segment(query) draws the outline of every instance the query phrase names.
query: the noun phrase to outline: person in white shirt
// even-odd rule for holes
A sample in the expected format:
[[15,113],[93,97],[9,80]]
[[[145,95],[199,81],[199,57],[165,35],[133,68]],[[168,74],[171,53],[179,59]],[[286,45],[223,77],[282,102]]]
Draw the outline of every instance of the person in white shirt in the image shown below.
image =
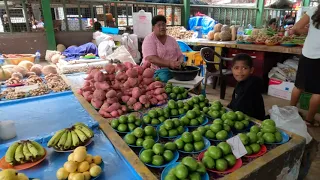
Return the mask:
[[314,7],[310,8],[307,12],[293,27],[290,31],[290,33],[299,34],[307,34],[307,36],[302,51],[302,55],[299,61],[298,71],[296,76],[295,87],[293,90],[291,98],[291,105],[296,106],[299,100],[300,96],[302,92],[307,92],[312,94],[310,101],[309,108],[306,119],[305,120],[307,125],[312,126],[319,126],[319,123],[315,121],[314,117],[318,110],[320,103],[320,4],[318,7]]

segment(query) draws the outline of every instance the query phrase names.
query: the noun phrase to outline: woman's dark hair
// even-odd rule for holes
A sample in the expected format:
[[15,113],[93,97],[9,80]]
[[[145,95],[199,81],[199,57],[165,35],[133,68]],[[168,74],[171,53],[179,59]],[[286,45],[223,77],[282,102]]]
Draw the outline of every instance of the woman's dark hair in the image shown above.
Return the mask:
[[102,25],[98,22],[95,22],[94,25],[94,30],[97,31],[101,31],[102,27],[101,29]]
[[251,69],[253,66],[253,61],[250,55],[243,53],[239,53],[241,54],[238,54],[234,57],[232,61],[234,65],[237,61],[244,61],[246,65],[250,67]]
[[166,17],[162,15],[157,15],[153,17],[152,20],[152,26],[154,26],[158,23],[157,22],[161,21],[166,23],[167,21],[166,22]]
[[276,18],[273,18],[269,20],[268,25],[272,25],[272,24],[277,22]]
[[320,29],[320,5],[318,5],[318,7],[314,14],[313,14],[311,18],[313,22],[313,25],[318,29]]

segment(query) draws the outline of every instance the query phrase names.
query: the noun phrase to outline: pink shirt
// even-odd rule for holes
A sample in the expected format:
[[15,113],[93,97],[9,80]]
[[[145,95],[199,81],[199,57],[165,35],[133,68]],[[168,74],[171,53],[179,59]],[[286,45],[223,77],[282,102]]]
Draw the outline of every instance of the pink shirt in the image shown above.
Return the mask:
[[[162,44],[159,39],[158,39],[154,33],[152,33],[145,37],[142,45],[143,61],[144,62],[146,57],[154,55],[157,56],[162,59],[167,61],[172,60],[178,60],[179,57],[183,55],[178,44],[174,38],[170,36],[167,35],[167,38],[165,44]],[[160,69],[157,66],[152,64],[153,69]]]

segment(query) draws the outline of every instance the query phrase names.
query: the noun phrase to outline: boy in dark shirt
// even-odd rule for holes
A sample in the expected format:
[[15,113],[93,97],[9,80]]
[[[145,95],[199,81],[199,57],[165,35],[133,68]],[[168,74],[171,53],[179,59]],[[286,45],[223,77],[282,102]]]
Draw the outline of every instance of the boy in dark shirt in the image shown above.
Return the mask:
[[263,98],[261,93],[263,88],[262,80],[258,77],[252,76],[254,70],[253,65],[253,61],[250,55],[244,54],[239,54],[234,57],[233,61],[232,72],[234,77],[238,82],[234,90],[231,102],[227,107],[235,111],[240,111],[252,117],[260,120],[264,120],[265,116],[265,111]]

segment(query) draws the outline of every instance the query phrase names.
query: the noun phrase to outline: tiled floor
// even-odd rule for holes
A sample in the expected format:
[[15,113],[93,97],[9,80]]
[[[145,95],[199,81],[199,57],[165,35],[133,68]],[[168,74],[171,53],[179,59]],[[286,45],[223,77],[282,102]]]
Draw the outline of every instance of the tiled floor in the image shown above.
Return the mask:
[[[313,158],[313,161],[311,167],[307,176],[304,180],[314,180],[319,179],[320,175],[320,151],[318,151],[315,158]],[[290,102],[286,100],[281,99],[266,95],[264,95],[264,100],[266,112],[268,112],[272,107],[272,105],[285,106],[291,105],[290,104]],[[207,86],[206,93],[207,93],[207,97],[211,100],[218,100],[220,96],[219,95],[220,92],[218,88],[213,90],[211,86]],[[310,134],[313,138],[319,142],[320,142],[320,128],[308,128],[308,130]],[[224,100],[219,100],[225,105],[227,105],[231,100],[232,93],[234,88],[228,87],[226,92],[226,96]],[[315,119],[320,120],[320,116],[318,113]],[[306,111],[302,110],[301,109],[301,112],[304,116],[306,113]],[[320,145],[318,145],[318,149],[320,150]]]

